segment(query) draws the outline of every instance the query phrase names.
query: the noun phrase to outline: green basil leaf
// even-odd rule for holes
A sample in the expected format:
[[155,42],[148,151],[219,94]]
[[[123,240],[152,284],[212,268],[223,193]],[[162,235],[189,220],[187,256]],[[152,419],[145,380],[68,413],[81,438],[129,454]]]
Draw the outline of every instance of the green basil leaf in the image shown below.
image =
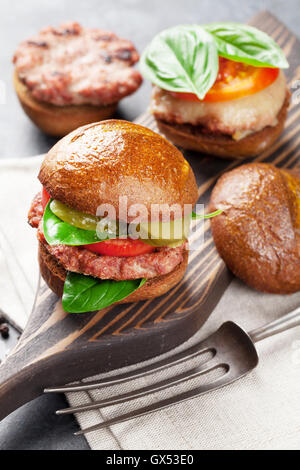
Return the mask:
[[213,36],[197,25],[181,25],[163,31],[157,35],[146,49],[142,55],[140,63],[140,67],[142,74],[152,82],[161,88],[166,90],[178,92],[188,92],[196,94],[202,100],[207,92],[212,86],[216,79],[218,72],[218,54]]
[[120,281],[108,280],[101,280],[93,277],[71,272],[68,272],[64,285],[62,304],[65,311],[72,313],[82,313],[99,310],[107,307],[127,297],[133,292],[142,286],[146,281],[146,279]]
[[51,245],[63,244],[66,245],[82,245],[96,243],[100,242],[108,238],[107,234],[103,234],[103,238],[99,238],[96,231],[84,230],[71,225],[65,222],[60,219],[51,211],[50,206],[50,200],[46,207],[43,218],[43,229],[45,238],[47,242]]
[[284,68],[290,67],[283,52],[273,39],[265,33],[252,26],[236,23],[216,23],[205,26],[206,31],[212,34],[215,39],[219,55],[235,61],[243,62],[254,66]]
[[194,212],[192,212],[192,219],[207,219],[212,218],[222,213],[222,210],[218,210],[208,214],[198,214]]

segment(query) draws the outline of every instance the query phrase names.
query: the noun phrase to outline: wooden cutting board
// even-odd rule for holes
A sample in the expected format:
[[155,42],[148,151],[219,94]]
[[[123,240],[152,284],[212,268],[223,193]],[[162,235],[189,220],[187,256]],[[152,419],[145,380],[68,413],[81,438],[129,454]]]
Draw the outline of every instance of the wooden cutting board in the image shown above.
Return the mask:
[[[231,280],[231,276],[216,252],[210,232],[209,221],[201,222],[204,233],[204,242],[199,250],[190,253],[189,267],[183,280],[167,294],[154,300],[131,304],[113,306],[98,312],[83,314],[66,314],[62,309],[61,303],[42,281],[39,287],[31,316],[18,344],[0,368],[0,420],[21,405],[41,394],[45,387],[64,384],[82,378],[138,362],[158,355],[169,350],[182,343],[195,333],[207,319]],[[296,81],[300,76],[300,42],[281,22],[268,12],[261,12],[250,23],[271,35],[283,49],[290,63],[290,67],[286,72],[289,87],[298,86]],[[298,162],[300,135],[300,106],[292,104],[286,124],[286,129],[279,141],[254,160],[259,161],[271,162],[279,166],[294,167]],[[193,152],[184,152],[194,171],[199,188],[199,202],[207,205],[212,187],[219,176],[225,171],[231,169],[241,163],[218,159]],[[136,121],[152,129],[157,130],[152,117],[146,113]]]

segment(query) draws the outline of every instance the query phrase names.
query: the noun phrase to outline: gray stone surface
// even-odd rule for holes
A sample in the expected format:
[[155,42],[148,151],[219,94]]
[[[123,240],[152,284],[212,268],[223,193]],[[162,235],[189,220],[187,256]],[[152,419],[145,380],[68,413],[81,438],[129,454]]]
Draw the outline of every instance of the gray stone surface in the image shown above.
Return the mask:
[[[18,43],[44,26],[70,20],[76,20],[87,26],[100,27],[110,29],[122,36],[132,39],[140,51],[158,31],[167,27],[181,23],[203,23],[215,21],[245,21],[262,9],[267,9],[277,16],[297,35],[300,22],[299,0],[140,0],[0,0],[0,79],[6,88],[6,99],[4,104],[0,104],[0,157],[24,157],[45,152],[52,146],[55,140],[44,135],[34,126],[24,114],[18,103],[12,87],[12,69],[11,58]],[[63,397],[55,395],[41,397],[18,410],[0,423],[0,449],[86,449],[87,445],[84,437],[76,438],[71,435],[77,425],[71,417],[55,417],[54,410],[66,406]],[[120,107],[120,116],[131,121],[147,107],[151,85],[145,83],[135,95],[124,100]]]

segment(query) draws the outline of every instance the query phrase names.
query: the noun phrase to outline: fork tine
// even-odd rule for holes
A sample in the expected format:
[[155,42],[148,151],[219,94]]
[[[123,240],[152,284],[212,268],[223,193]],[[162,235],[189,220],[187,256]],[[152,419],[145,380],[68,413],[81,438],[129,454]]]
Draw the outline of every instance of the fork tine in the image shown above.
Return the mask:
[[200,342],[193,346],[173,356],[166,358],[148,366],[145,366],[132,371],[103,379],[84,383],[77,383],[63,386],[51,387],[44,389],[44,393],[63,393],[96,389],[113,385],[137,378],[141,376],[145,376],[149,374],[180,363],[186,360],[191,359],[196,356],[210,351],[214,355],[216,354],[216,350],[212,347],[207,338],[205,341]]
[[215,390],[234,381],[239,377],[232,375],[231,377],[229,366],[225,364],[219,364],[218,367],[225,367],[225,374],[221,377],[212,382],[187,391],[177,395],[160,401],[119,416],[90,427],[75,432],[74,435],[79,435],[102,429],[112,425],[131,420],[137,417],[143,416],[168,407],[175,404],[191,399],[210,391]]
[[86,411],[99,408],[102,408],[127,402],[131,400],[145,396],[151,393],[157,392],[173,386],[195,377],[211,371],[218,366],[217,362],[214,357],[213,359],[200,365],[192,368],[182,373],[175,376],[150,385],[118,396],[114,396],[106,400],[97,401],[91,404],[83,405],[57,410],[56,414],[60,415],[77,413],[82,411]]

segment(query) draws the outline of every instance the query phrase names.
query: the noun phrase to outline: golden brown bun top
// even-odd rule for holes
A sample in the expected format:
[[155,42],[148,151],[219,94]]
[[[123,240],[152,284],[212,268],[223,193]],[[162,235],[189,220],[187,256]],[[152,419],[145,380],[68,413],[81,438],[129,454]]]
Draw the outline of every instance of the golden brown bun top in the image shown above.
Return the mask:
[[214,240],[221,256],[234,274],[251,286],[266,292],[281,293],[288,293],[300,290],[300,177],[299,170],[282,170],[270,164],[253,163],[241,166],[223,175],[216,184],[211,197],[210,210],[223,209],[222,214],[212,219],[211,223]]
[[139,203],[145,205],[150,212],[150,204],[180,204],[182,208],[184,204],[196,204],[198,193],[193,171],[179,150],[165,139],[156,133],[142,126],[121,120],[108,120],[81,127],[63,138],[49,151],[41,167],[39,178],[51,197],[60,201],[80,211],[95,215],[99,205],[107,203],[114,205],[118,215],[119,196],[128,196],[128,206]]

